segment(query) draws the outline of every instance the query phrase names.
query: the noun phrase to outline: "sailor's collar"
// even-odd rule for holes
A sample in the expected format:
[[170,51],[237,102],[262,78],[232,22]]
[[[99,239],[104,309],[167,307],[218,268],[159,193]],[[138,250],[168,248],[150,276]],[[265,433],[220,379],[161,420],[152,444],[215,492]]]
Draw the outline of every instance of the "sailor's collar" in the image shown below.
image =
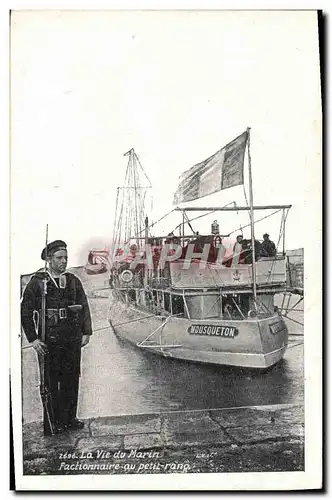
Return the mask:
[[[57,288],[65,288],[66,286],[66,275],[69,273],[66,271],[62,273],[58,276],[57,277],[59,280],[59,286],[56,281],[48,269],[47,268],[46,273],[47,275],[49,280],[51,280]],[[37,271],[36,275],[40,277],[41,273],[43,276],[41,277],[44,277],[45,273],[45,269],[43,268],[42,268]]]

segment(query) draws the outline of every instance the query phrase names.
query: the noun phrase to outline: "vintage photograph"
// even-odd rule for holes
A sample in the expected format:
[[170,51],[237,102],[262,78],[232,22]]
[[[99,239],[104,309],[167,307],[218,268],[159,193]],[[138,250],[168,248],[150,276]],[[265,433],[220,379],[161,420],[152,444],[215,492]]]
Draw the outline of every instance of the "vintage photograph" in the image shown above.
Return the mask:
[[321,326],[311,328],[320,312],[320,281],[321,225],[322,117],[318,11],[170,10],[49,11],[19,10],[11,12],[10,43],[11,85],[11,386],[13,410],[15,469],[19,489],[174,489],[218,489],[294,489],[319,488],[321,481]]

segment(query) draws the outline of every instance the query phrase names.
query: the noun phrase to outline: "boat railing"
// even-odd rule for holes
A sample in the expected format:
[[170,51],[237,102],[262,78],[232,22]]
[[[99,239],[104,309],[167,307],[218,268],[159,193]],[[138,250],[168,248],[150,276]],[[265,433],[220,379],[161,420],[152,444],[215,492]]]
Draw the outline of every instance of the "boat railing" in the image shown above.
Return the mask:
[[[253,281],[251,264],[237,264],[231,267],[227,267],[217,263],[201,262],[200,261],[187,263],[184,261],[179,260],[170,263],[170,274],[172,287],[177,288],[207,288],[211,287],[224,288],[234,287],[240,288],[252,286]],[[261,259],[256,262],[256,280],[257,286],[280,286],[286,284],[286,262],[285,258]]]

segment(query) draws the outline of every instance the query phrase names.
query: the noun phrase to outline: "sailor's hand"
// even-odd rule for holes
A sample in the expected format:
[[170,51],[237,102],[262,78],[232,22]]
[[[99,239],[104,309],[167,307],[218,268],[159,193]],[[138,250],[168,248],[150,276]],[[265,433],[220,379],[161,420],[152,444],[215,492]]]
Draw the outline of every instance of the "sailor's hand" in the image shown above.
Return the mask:
[[32,342],[31,343],[32,346],[39,355],[45,355],[47,352],[47,348],[46,344],[39,339],[37,339]]
[[87,335],[83,335],[82,338],[82,347],[83,347],[89,343],[90,338],[89,337],[91,336]]

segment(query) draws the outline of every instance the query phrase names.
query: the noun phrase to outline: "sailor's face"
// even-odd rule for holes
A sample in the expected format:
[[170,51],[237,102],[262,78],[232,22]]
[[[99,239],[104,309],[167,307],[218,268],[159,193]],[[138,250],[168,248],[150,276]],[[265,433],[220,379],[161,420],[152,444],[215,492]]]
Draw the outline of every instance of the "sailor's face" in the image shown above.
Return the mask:
[[49,260],[51,269],[56,272],[61,273],[62,273],[66,270],[68,258],[66,250],[59,250],[52,255]]

